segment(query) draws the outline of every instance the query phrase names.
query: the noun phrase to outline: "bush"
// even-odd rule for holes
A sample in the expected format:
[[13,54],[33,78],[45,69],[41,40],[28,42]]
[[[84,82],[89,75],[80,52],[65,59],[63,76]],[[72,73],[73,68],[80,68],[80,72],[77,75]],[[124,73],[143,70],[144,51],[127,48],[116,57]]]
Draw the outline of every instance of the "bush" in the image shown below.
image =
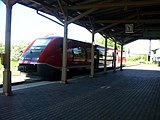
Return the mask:
[[3,70],[3,65],[1,63],[1,59],[0,61],[0,70]]
[[147,61],[147,56],[145,55],[136,55],[138,56],[134,56],[127,58],[127,61],[139,61],[140,62]]
[[11,60],[14,61],[18,61],[23,52],[26,48],[27,45],[28,47],[28,44],[22,45],[24,44],[20,44],[18,45],[12,45],[11,54]]

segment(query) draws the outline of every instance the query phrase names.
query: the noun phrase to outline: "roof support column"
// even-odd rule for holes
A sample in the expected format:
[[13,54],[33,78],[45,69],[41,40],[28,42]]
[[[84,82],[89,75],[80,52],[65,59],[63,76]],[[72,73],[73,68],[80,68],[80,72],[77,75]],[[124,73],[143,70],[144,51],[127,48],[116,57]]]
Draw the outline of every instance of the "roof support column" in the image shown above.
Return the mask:
[[63,45],[63,49],[62,64],[62,71],[61,78],[61,82],[66,84],[67,82],[67,45],[68,31],[68,27],[67,16],[65,16],[64,27],[64,34]]
[[[93,12],[97,10],[97,8],[94,8],[90,9],[83,13],[77,16],[76,17],[69,20],[68,19],[68,15],[66,14],[67,10],[67,9],[64,10],[62,6],[61,0],[57,0],[60,8],[65,18],[64,25],[64,33],[63,48],[63,53],[62,68],[62,72],[61,79],[62,83],[67,83],[66,79],[67,73],[67,41],[68,29],[68,25],[73,22]],[[93,48],[92,52],[93,51],[91,59],[93,59],[91,63],[91,76],[95,75],[94,74],[94,48],[93,44],[94,40],[94,31],[92,34],[93,38],[92,36],[92,50]]]
[[9,0],[5,2],[6,6],[6,23],[5,38],[5,59],[4,57],[5,61],[4,59],[5,62],[3,74],[3,94],[7,96],[13,95],[12,94],[11,82],[11,78],[10,63],[10,53],[11,37],[11,22],[12,12],[12,8],[13,4],[11,4]]
[[95,34],[93,29],[92,34],[92,39],[91,52],[91,77],[94,77],[94,38]]
[[120,71],[123,71],[122,66],[123,68],[123,43],[121,46],[121,60],[120,67]]
[[106,67],[107,61],[107,38],[105,36],[105,50],[104,63],[104,72],[108,71],[107,70],[107,65]]
[[150,63],[151,59],[151,38],[149,41],[149,49],[148,60]]
[[116,72],[116,39],[115,41],[114,51],[113,60],[113,72]]
[[64,31],[63,46],[62,61],[62,65],[61,78],[61,82],[65,84],[67,83],[67,45],[68,31],[68,24],[69,26],[68,17],[67,10],[64,10],[62,6],[61,0],[57,0],[60,8],[63,14],[64,18]]

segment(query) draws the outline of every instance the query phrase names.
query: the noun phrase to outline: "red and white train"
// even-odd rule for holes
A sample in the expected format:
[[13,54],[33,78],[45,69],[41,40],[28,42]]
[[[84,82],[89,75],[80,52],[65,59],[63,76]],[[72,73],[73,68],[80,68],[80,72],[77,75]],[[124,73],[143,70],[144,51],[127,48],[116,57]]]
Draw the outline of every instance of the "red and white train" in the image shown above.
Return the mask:
[[[22,72],[29,73],[36,73],[37,75],[44,76],[52,76],[52,77],[60,75],[62,66],[62,61],[63,41],[63,37],[49,36],[50,37],[39,38],[33,41],[26,49],[22,55],[19,61],[19,63],[18,70]],[[91,45],[92,44],[83,42],[70,39],[68,39],[67,42],[67,70],[79,69],[80,68],[89,69],[91,64]],[[94,59],[95,61],[94,68],[97,69],[103,66],[104,62],[104,55],[105,51],[104,47],[103,47],[96,45],[94,47],[95,50],[94,55],[95,53]],[[108,46],[107,51],[107,67],[112,67],[113,55],[114,49]],[[120,64],[121,58],[120,50],[117,50],[117,64]],[[125,64],[126,60],[125,56],[124,58],[123,56],[123,64]]]

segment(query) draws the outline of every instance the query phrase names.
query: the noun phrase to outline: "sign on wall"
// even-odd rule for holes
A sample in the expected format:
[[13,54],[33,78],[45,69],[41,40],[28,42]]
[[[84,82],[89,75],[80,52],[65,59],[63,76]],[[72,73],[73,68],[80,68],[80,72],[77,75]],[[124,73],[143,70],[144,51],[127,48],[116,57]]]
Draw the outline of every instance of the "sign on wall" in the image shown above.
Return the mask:
[[125,33],[133,33],[133,24],[125,24]]

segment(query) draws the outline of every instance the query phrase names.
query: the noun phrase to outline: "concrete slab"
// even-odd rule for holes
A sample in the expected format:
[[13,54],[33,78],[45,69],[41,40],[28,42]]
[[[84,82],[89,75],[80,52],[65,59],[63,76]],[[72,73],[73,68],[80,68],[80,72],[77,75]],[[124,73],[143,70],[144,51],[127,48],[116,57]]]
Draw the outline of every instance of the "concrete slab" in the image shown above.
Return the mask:
[[[136,70],[134,66],[133,69],[125,69],[122,71],[117,71],[116,73],[110,72],[106,74],[98,74],[93,78],[86,76],[78,79],[70,80],[69,84],[51,83],[38,86],[30,87],[13,91],[14,95],[10,97],[0,96],[0,120],[160,120],[160,75],[158,70],[149,70],[137,69]],[[139,68],[142,66],[136,66]]]

